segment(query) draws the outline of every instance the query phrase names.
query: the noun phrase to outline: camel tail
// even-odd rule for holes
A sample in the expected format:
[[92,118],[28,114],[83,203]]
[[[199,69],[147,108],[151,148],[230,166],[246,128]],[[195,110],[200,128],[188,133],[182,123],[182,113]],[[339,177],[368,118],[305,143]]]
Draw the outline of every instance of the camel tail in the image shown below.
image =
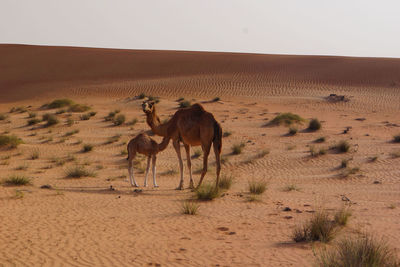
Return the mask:
[[218,149],[218,152],[221,153],[222,145],[222,129],[220,125],[217,121],[214,121],[214,136],[213,140],[214,146],[215,144]]

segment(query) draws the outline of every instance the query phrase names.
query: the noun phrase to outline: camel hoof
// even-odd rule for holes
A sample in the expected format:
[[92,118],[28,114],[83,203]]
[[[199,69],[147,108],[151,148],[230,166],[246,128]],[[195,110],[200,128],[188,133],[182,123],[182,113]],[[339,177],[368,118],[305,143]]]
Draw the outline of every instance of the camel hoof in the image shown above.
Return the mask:
[[154,188],[158,188],[159,186],[158,185],[154,185]]
[[180,186],[175,189],[176,190],[183,190],[183,186]]

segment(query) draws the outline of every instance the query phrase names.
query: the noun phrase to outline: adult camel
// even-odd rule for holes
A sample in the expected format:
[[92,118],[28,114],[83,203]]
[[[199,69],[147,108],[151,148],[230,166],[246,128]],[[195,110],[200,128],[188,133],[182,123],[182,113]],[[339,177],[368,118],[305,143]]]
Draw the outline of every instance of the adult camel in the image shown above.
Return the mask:
[[201,146],[203,153],[203,167],[198,187],[200,186],[207,171],[208,165],[208,158],[211,146],[213,144],[216,160],[216,176],[216,189],[218,188],[220,172],[220,157],[222,146],[222,129],[220,125],[215,119],[213,115],[205,110],[200,104],[195,104],[190,107],[179,109],[168,122],[162,124],[157,114],[154,101],[143,101],[142,108],[147,118],[147,123],[151,128],[154,134],[172,139],[178,157],[180,170],[180,183],[177,189],[183,190],[183,165],[180,148],[180,142],[183,142],[186,151],[186,155],[190,178],[190,183],[189,188],[194,189],[192,174],[190,148],[192,146]]

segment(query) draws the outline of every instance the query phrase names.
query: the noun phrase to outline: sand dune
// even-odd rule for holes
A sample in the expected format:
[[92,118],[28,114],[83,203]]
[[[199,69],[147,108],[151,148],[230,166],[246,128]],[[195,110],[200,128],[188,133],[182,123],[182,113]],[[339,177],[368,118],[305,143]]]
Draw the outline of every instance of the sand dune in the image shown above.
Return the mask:
[[[0,45],[0,113],[7,117],[0,121],[0,134],[15,134],[25,141],[17,149],[0,149],[0,180],[13,175],[23,175],[32,179],[32,186],[0,186],[0,266],[294,266],[313,266],[316,260],[314,254],[347,236],[356,236],[366,231],[386,240],[399,256],[400,158],[392,156],[393,152],[400,151],[400,144],[391,142],[394,134],[400,134],[400,122],[398,114],[400,107],[400,59],[303,56],[286,56],[160,51],[148,51],[7,45]],[[159,97],[158,112],[164,120],[174,113],[178,106],[176,99],[181,96],[202,103],[231,135],[223,138],[223,175],[234,177],[234,185],[223,196],[210,202],[199,202],[199,215],[193,216],[180,214],[182,201],[193,198],[193,191],[174,191],[179,182],[178,165],[175,152],[171,145],[158,156],[158,188],[142,188],[142,193],[134,193],[127,179],[126,144],[136,134],[148,130],[141,107],[142,100],[133,97],[142,92]],[[314,212],[322,208],[332,213],[349,203],[353,214],[348,224],[330,244],[294,243],[291,237],[293,229],[310,219]],[[45,110],[40,107],[57,97],[68,97],[76,102],[89,105],[96,115],[87,120],[80,120],[81,113],[67,112],[56,114],[61,123],[51,127],[43,127],[44,122],[27,127],[28,112],[10,112],[11,107],[22,107],[37,114],[37,118],[48,112],[55,114],[59,109]],[[307,123],[298,126],[299,132],[293,136],[287,136],[288,128],[284,126],[264,126],[280,112],[293,112],[307,119],[318,118],[322,123],[322,130],[315,132],[306,131]],[[248,181],[253,179],[268,180],[268,188],[259,201],[248,202]],[[66,178],[66,171],[77,164],[95,172],[97,176],[77,179]],[[116,109],[130,121],[137,117],[137,124],[116,126],[103,118]],[[342,140],[348,141],[352,145],[349,153],[335,153],[327,148]],[[361,169],[355,174],[343,179],[340,166],[343,159],[350,159],[349,166]],[[324,98],[331,93],[347,95],[349,101],[330,102]],[[211,152],[209,171],[205,179],[210,182],[215,178],[215,159]],[[327,155],[310,157],[310,146],[328,149]],[[231,155],[231,146],[242,142],[246,145],[240,155]],[[196,172],[202,165],[202,156],[191,161]],[[82,153],[83,144],[93,144],[93,152]],[[135,169],[137,182],[142,185],[144,174]],[[295,185],[298,190],[284,191],[288,185]],[[327,137],[324,143],[313,142],[321,136]],[[270,150],[263,158],[256,156],[263,150]],[[109,137],[120,136],[116,142],[109,142]],[[71,127],[66,124],[69,118],[75,120]],[[208,101],[217,96],[222,98],[217,102]],[[51,185],[52,189],[40,189],[45,184]],[[190,182],[185,171],[185,187]],[[32,160],[32,154],[38,152],[39,157]],[[199,173],[193,176],[198,183]],[[348,134],[342,132],[349,127]]]

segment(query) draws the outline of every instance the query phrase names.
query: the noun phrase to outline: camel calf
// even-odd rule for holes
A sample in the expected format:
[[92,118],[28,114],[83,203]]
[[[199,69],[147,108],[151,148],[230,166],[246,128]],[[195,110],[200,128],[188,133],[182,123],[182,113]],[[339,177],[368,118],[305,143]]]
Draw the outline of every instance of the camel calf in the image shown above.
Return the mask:
[[135,187],[139,187],[135,180],[133,170],[133,161],[136,156],[136,152],[147,156],[147,165],[146,169],[144,182],[144,186],[147,187],[147,179],[150,167],[150,160],[152,160],[153,183],[154,187],[158,187],[156,180],[156,157],[157,153],[163,150],[168,146],[170,138],[164,138],[162,142],[159,144],[153,139],[146,134],[145,133],[141,133],[134,138],[130,140],[127,146],[128,154],[128,170],[130,178],[131,185]]

